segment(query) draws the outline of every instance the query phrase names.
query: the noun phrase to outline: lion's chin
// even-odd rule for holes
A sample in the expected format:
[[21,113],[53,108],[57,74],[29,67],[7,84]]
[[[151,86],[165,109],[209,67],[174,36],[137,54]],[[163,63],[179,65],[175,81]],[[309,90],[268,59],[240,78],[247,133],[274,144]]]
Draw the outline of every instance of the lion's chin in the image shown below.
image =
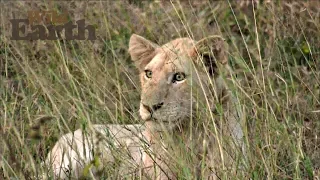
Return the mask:
[[146,121],[151,120],[151,113],[145,109],[140,109],[140,116],[143,121]]

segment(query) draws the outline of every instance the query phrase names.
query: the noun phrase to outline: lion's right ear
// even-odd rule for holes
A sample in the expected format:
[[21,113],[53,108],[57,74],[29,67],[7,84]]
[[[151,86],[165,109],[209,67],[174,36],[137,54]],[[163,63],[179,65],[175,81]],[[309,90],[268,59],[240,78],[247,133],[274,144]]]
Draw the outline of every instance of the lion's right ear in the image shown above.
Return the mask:
[[150,41],[138,35],[134,34],[133,34],[130,39],[129,44],[129,52],[131,56],[132,61],[134,61],[137,68],[141,71],[143,71],[145,66],[152,60],[156,53],[156,51],[157,45],[156,45]]
[[195,44],[195,49],[197,50],[193,53],[197,55],[197,64],[201,60],[206,68],[210,76],[216,73],[217,67],[220,67],[220,65],[224,66],[227,65],[228,59],[227,51],[228,47],[224,39],[220,36],[219,36],[213,35],[215,36],[210,36],[202,39]]

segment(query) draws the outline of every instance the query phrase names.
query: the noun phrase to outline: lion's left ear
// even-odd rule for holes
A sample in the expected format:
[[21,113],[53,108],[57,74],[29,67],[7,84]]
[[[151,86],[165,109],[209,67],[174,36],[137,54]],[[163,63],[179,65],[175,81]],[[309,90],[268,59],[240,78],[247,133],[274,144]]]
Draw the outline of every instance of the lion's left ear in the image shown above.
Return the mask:
[[228,61],[227,50],[227,45],[222,37],[218,36],[211,36],[206,38],[205,38],[198,41],[195,45],[195,49],[194,53],[196,53],[197,58],[198,63],[203,64],[200,61],[202,60],[207,69],[209,74],[212,75],[215,73],[217,67],[222,65],[222,66],[226,65]]
[[156,51],[157,45],[146,39],[138,35],[134,34],[133,34],[130,39],[129,44],[129,52],[131,56],[132,61],[134,61],[137,68],[141,71],[143,71],[145,66],[152,60],[156,53]]

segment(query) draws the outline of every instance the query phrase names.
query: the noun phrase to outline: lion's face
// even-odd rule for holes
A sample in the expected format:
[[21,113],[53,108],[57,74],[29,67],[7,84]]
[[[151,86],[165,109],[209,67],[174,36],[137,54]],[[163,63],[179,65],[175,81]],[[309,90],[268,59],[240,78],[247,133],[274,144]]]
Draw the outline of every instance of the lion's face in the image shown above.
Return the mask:
[[187,54],[189,49],[193,47],[193,42],[189,39],[179,39],[179,41],[172,42],[178,46],[171,46],[172,44],[158,48],[155,56],[144,68],[144,70],[140,72],[140,79],[142,88],[140,108],[140,116],[145,120],[152,118],[156,121],[160,121],[164,123],[175,123],[179,120],[184,119],[189,115],[192,102],[190,95],[192,79],[191,70],[192,72],[192,61]]
[[[136,35],[132,35],[129,46],[129,50],[132,58],[139,70],[142,90],[141,94],[140,111],[141,118],[146,121],[150,120],[161,123],[167,126],[174,127],[177,123],[189,118],[197,100],[205,97],[210,92],[206,91],[207,83],[210,78],[209,74],[213,73],[215,65],[211,63],[209,68],[205,71],[207,65],[208,67],[208,62],[199,63],[199,52],[196,46],[196,42],[188,38],[181,38],[170,42],[160,47],[141,37]],[[200,71],[198,67],[204,67]],[[200,64],[205,66],[198,65]]]

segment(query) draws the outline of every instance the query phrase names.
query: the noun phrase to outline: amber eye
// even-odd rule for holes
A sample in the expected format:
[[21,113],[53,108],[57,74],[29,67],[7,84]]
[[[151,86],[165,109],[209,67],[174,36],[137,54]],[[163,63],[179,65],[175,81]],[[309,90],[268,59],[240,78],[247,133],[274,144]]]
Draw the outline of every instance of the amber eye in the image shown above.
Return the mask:
[[152,71],[148,70],[145,70],[145,74],[147,78],[152,78]]
[[174,74],[172,82],[173,80],[173,82],[180,81],[181,81],[185,79],[185,74],[181,72]]

